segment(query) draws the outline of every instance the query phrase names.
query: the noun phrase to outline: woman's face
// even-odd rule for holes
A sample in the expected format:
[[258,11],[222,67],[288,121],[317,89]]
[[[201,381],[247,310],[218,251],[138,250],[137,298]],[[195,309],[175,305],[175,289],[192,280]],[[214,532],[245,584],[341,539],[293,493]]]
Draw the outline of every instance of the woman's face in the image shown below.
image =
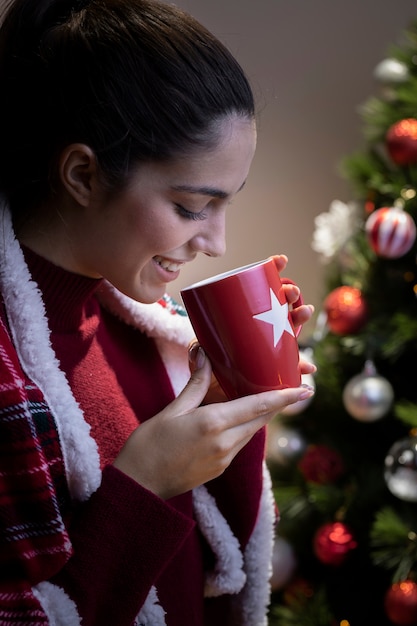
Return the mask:
[[[256,132],[255,121],[234,117],[222,122],[221,142],[210,152],[203,151],[192,156],[167,163],[151,163],[139,165],[126,188],[109,199],[105,191],[97,192],[87,207],[82,207],[74,220],[72,216],[65,218],[66,241],[71,243],[65,255],[65,245],[60,247],[58,264],[69,270],[91,277],[103,277],[128,296],[145,303],[154,302],[162,296],[168,283],[177,279],[183,265],[191,261],[200,253],[215,257],[225,253],[225,222],[227,206],[245,183],[255,150]],[[49,250],[47,257],[54,261]],[[59,242],[63,238],[58,236],[55,241]]]

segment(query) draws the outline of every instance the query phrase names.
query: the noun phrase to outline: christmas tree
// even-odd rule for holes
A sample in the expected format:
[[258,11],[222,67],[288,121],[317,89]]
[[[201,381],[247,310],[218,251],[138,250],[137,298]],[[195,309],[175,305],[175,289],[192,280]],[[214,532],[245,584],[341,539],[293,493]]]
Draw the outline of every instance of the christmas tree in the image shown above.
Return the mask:
[[417,253],[416,232],[417,212],[417,22],[405,32],[402,42],[388,51],[388,57],[375,68],[377,95],[369,99],[361,109],[364,145],[359,152],[346,158],[342,164],[343,173],[352,184],[352,199],[347,203],[333,201],[329,211],[317,216],[312,246],[325,264],[325,289],[315,331],[301,352],[316,363],[318,372],[308,381],[316,386],[315,397],[278,415],[269,427],[267,457],[281,519],[277,528],[272,582],[273,596],[270,614],[270,626],[417,626]]

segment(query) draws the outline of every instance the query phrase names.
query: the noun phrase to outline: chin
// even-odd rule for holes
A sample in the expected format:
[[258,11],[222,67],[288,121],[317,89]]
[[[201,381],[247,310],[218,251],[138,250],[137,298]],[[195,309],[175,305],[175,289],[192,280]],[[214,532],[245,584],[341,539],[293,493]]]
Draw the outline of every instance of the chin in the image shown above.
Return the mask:
[[162,298],[166,290],[165,284],[163,287],[151,289],[144,289],[132,290],[132,292],[125,294],[138,302],[145,304],[152,304],[156,302]]

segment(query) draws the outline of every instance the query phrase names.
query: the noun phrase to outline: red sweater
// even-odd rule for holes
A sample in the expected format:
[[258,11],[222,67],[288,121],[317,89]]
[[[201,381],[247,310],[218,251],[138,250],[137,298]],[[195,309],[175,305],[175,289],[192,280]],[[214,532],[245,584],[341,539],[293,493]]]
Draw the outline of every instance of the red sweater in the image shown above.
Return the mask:
[[[103,310],[95,297],[101,281],[78,276],[56,267],[26,249],[25,256],[32,275],[41,289],[51,332],[51,340],[62,369],[66,374],[73,393],[92,429],[91,433],[98,445],[103,471],[102,484],[88,502],[80,504],[72,513],[69,532],[75,555],[53,579],[76,602],[84,626],[127,626],[134,622],[152,584],[157,586],[159,599],[166,612],[167,626],[203,626],[203,582],[204,560],[210,561],[210,555],[195,524],[190,493],[164,502],[110,465],[127,437],[138,424],[154,415],[173,399],[174,392],[153,340]],[[208,485],[241,545],[245,547],[255,523],[261,487],[261,460],[263,455],[264,435],[262,430],[239,455],[221,478]],[[229,625],[227,597],[205,601],[217,626]]]
[[[154,583],[155,565],[161,570],[169,569],[158,578],[158,596],[168,615],[168,624],[173,626],[202,624],[203,572],[201,543],[193,521],[191,494],[187,493],[164,503],[112,467],[107,467],[102,488],[91,498],[93,502],[81,505],[87,511],[76,518],[71,536],[75,554],[87,552],[89,558],[80,560],[75,556],[57,582],[63,582],[71,598],[75,599],[82,615],[88,625],[90,613],[96,624],[125,624],[124,613],[134,619],[148,590],[146,579]],[[140,422],[153,416],[174,398],[173,390],[153,340],[107,313],[99,305],[94,295],[101,281],[80,276],[60,269],[25,248],[25,258],[32,275],[42,292],[51,333],[51,342],[76,399],[92,429],[91,434],[98,444],[102,469],[111,464],[127,438]],[[132,559],[133,545],[121,531],[124,527],[134,529],[141,547],[135,552],[138,556]],[[93,606],[84,581],[94,581],[94,594],[98,599],[99,607]],[[179,525],[170,507],[178,509],[184,517]],[[119,585],[127,597],[121,602],[116,601]],[[138,513],[132,505],[136,499],[144,509]],[[105,510],[101,510],[103,491],[107,491],[105,504]],[[109,516],[111,502],[117,516]],[[180,606],[181,621],[169,617],[177,615]],[[155,527],[155,516],[161,519]],[[87,524],[90,530],[86,537],[85,532]],[[161,517],[160,509],[166,509]]]

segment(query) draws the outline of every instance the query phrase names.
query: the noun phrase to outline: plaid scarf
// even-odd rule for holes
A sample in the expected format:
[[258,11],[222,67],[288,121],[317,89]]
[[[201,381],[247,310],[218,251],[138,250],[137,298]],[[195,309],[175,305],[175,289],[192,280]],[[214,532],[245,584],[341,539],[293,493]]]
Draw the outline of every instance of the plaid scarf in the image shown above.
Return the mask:
[[39,388],[25,380],[5,326],[0,319],[0,507],[8,510],[7,520],[2,518],[0,530],[1,578],[22,578],[36,583],[45,578],[45,571],[52,575],[60,569],[71,553],[69,541],[63,522],[58,500],[63,504],[68,501],[68,492],[62,479],[65,475],[56,426]]

